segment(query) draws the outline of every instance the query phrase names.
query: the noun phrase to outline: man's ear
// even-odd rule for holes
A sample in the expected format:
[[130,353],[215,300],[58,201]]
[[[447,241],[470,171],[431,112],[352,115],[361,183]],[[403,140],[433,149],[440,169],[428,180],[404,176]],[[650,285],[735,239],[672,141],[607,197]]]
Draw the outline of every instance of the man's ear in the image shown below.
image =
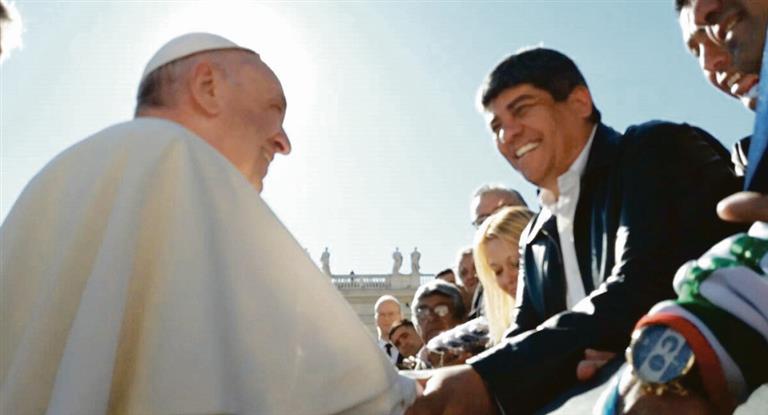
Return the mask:
[[222,79],[214,65],[208,61],[202,61],[195,64],[191,72],[190,78],[188,80],[188,85],[191,97],[196,107],[209,115],[218,115],[221,111],[220,90]]
[[567,99],[569,105],[579,117],[585,119],[589,118],[593,111],[593,107],[591,95],[588,89],[584,86],[579,85],[573,89]]

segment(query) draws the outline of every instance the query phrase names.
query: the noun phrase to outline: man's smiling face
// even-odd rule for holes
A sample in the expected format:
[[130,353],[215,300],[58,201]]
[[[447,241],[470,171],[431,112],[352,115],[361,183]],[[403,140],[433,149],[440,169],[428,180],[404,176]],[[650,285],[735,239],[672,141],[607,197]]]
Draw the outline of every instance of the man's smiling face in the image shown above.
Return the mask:
[[681,10],[679,19],[684,41],[691,53],[698,58],[703,72],[710,82],[720,90],[739,99],[752,110],[756,107],[756,92],[763,48],[768,22],[768,0],[690,0],[685,3]]
[[489,103],[487,108],[490,127],[494,134],[498,150],[509,162],[517,170],[531,183],[550,190],[556,188],[557,178],[565,172],[578,155],[582,147],[581,143],[568,137],[568,132],[573,130],[574,123],[579,121],[584,117],[570,105],[570,97],[561,102],[556,101],[548,92],[528,84],[522,84],[505,90]]

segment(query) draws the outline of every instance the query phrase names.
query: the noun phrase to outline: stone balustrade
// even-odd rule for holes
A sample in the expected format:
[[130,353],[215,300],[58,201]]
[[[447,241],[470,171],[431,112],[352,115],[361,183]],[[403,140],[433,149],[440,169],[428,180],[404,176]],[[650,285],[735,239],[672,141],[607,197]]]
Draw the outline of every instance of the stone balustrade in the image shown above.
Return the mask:
[[410,288],[414,289],[425,282],[432,280],[435,275],[385,275],[377,274],[360,275],[350,274],[348,275],[332,275],[331,278],[333,284],[340,290],[380,290],[403,289]]

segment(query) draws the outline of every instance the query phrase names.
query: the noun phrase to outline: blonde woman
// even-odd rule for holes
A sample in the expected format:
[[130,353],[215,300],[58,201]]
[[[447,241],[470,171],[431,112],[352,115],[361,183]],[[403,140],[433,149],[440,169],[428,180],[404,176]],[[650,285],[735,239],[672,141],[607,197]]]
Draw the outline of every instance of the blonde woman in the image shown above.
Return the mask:
[[478,277],[484,289],[484,299],[485,315],[489,324],[490,345],[496,344],[501,340],[503,333],[510,325],[513,320],[519,263],[519,238],[521,233],[533,216],[532,212],[524,207],[517,206],[502,208],[485,220],[475,235],[474,248],[474,260]]

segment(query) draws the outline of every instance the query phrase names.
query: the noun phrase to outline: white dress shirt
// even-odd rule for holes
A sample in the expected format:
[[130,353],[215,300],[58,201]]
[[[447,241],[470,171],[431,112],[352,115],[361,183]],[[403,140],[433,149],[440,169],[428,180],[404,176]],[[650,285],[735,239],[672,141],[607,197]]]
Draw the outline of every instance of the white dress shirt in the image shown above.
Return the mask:
[[387,357],[393,364],[397,364],[399,357],[399,351],[395,345],[388,341],[383,340],[380,338],[378,338],[378,344],[381,349]]
[[586,166],[590,149],[593,141],[597,126],[595,125],[586,144],[579,155],[566,172],[557,178],[559,197],[555,196],[551,191],[542,188],[539,194],[539,201],[543,210],[547,210],[549,214],[554,215],[556,219],[566,283],[566,305],[569,310],[579,301],[587,296],[581,277],[575,249],[573,230],[573,223],[580,192],[580,180]]

